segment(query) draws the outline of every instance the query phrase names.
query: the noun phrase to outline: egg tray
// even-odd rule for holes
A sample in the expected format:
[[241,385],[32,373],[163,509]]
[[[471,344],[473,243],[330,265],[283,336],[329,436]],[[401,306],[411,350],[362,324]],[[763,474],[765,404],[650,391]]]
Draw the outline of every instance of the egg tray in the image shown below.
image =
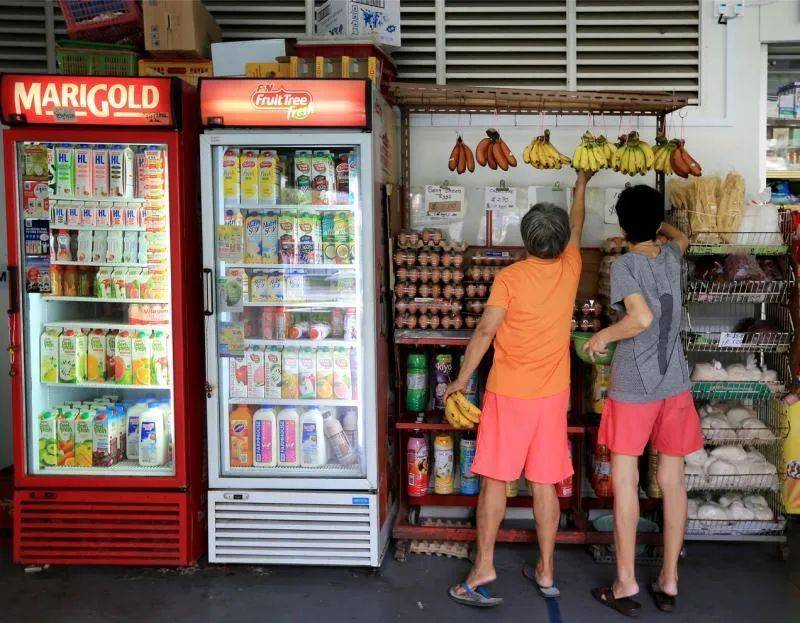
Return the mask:
[[393,261],[396,267],[428,267],[432,268],[443,267],[448,267],[459,268],[465,266],[466,260],[463,253],[457,252],[444,252],[440,253],[435,250],[424,248],[417,252],[412,249],[399,249],[394,252],[393,257]]
[[[477,284],[481,283],[486,284],[492,284],[496,275],[500,271],[500,267],[478,266],[471,266],[464,271],[464,283],[473,283]],[[479,273],[475,271],[480,271]]]
[[404,266],[396,268],[395,275],[396,280],[401,282],[420,283],[452,283],[457,284],[463,282],[466,276],[464,271],[459,268],[440,268],[420,267],[414,266],[409,268]]
[[[394,321],[395,328],[399,329],[440,331],[438,330],[458,330],[464,328],[464,322],[460,314],[448,314],[441,317],[437,314],[433,315],[429,314],[426,315],[434,324],[424,327],[420,326],[420,321],[421,315],[406,313],[401,316],[396,314]],[[443,326],[443,321],[445,325],[449,324],[449,326]],[[423,325],[426,322],[422,321]]]
[[[414,299],[418,298],[427,299],[441,299],[439,298],[460,300],[464,298],[465,292],[465,287],[461,284],[413,284],[406,282],[400,282],[395,284],[394,294],[396,299]],[[451,294],[445,294],[449,287]],[[423,294],[423,285],[425,290],[428,294]]]
[[[463,303],[457,299],[424,299],[416,298],[414,299],[403,299],[395,301],[395,313],[400,315],[408,313],[418,314],[423,313],[456,314],[463,312]],[[405,308],[399,306],[404,304]]]

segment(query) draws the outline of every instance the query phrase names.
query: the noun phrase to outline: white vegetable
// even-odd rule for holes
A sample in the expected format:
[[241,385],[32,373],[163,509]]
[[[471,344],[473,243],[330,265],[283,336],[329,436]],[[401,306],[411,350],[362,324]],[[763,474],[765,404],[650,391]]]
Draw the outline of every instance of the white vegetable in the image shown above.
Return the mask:
[[742,422],[747,419],[755,417],[755,413],[750,409],[743,407],[731,408],[727,413],[726,416],[730,424],[734,428],[739,428]]
[[728,518],[726,510],[712,502],[708,502],[699,507],[698,512],[698,518],[705,520],[724,520]]
[[698,510],[702,500],[695,498],[689,498],[687,501],[687,517],[690,519],[696,519]]
[[748,453],[742,448],[738,446],[721,446],[713,449],[711,452],[712,457],[731,462],[740,461],[744,460],[748,458]]
[[691,375],[691,379],[695,381],[704,381],[727,380],[728,376],[727,372],[719,361],[713,361],[709,363],[701,362],[696,364]]
[[719,497],[718,503],[722,506],[727,508],[733,503],[737,501],[742,501],[742,496],[739,494],[730,494],[728,495],[723,495]]
[[704,448],[702,448],[688,455],[686,455],[685,459],[686,465],[698,466],[702,467],[706,461],[708,455]]
[[708,467],[707,471],[710,476],[727,476],[736,475],[738,472],[736,466],[732,463],[722,459],[716,459]]
[[734,501],[726,512],[729,519],[736,520],[753,520],[755,516],[754,512],[746,507],[741,501]]
[[773,434],[765,424],[756,418],[748,418],[742,422],[740,427],[737,433],[739,438],[746,439],[769,439],[773,438]]

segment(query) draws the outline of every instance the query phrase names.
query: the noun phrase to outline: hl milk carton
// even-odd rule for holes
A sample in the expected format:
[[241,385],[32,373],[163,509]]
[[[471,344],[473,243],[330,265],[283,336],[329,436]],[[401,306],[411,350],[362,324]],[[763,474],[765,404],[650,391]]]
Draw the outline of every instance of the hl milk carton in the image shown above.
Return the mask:
[[256,151],[250,150],[245,150],[240,157],[240,191],[242,203],[257,203],[259,199],[258,166],[258,155]]
[[93,156],[92,149],[87,145],[78,145],[74,151],[75,169],[75,185],[74,196],[77,198],[87,198],[91,196],[93,191],[93,181],[92,172]]
[[72,148],[67,145],[62,145],[54,148],[55,166],[56,191],[59,196],[64,197],[73,197],[75,188],[74,153]]
[[86,336],[79,331],[68,329],[59,336],[59,360],[58,364],[59,376],[59,382],[64,383],[82,383],[86,381],[86,363],[87,341]]
[[93,159],[92,176],[92,195],[96,197],[109,197],[109,173],[108,150],[105,145],[98,145],[92,152]]
[[55,383],[59,382],[59,342],[61,330],[57,328],[48,328],[42,334],[40,338],[40,379],[42,383]]
[[109,151],[109,196],[113,197],[128,198],[133,198],[134,175],[133,152],[129,147],[125,147],[121,145],[115,145]]
[[223,193],[225,205],[236,205],[240,203],[240,188],[241,184],[240,175],[240,161],[239,150],[234,148],[229,148],[224,152],[222,161],[223,173]]
[[97,202],[85,201],[81,209],[81,226],[87,227],[88,226],[92,227],[96,225],[96,215],[98,204]]

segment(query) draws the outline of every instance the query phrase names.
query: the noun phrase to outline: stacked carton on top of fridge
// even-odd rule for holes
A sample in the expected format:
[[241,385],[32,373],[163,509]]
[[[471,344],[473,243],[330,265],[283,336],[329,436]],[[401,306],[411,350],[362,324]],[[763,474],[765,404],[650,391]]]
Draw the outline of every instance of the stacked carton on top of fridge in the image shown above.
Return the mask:
[[317,35],[323,35],[334,38],[357,39],[369,39],[388,46],[401,47],[400,14],[400,2],[396,0],[328,0],[315,11],[315,30]]

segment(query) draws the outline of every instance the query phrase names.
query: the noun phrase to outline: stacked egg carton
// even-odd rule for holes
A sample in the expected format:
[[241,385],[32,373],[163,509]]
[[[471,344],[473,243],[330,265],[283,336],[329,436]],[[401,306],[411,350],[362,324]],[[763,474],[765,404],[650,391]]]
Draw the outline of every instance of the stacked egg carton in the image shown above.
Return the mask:
[[462,314],[465,289],[464,254],[467,244],[446,241],[441,231],[437,229],[426,229],[422,231],[403,231],[396,238],[396,249],[394,253],[395,275],[395,325],[398,329],[451,330],[463,329],[464,323]]
[[505,250],[485,249],[476,253],[472,258],[471,264],[466,271],[465,291],[466,297],[464,304],[465,315],[464,319],[466,328],[472,330],[477,326],[490,294],[492,284],[497,273],[505,267],[520,259],[518,253]]

